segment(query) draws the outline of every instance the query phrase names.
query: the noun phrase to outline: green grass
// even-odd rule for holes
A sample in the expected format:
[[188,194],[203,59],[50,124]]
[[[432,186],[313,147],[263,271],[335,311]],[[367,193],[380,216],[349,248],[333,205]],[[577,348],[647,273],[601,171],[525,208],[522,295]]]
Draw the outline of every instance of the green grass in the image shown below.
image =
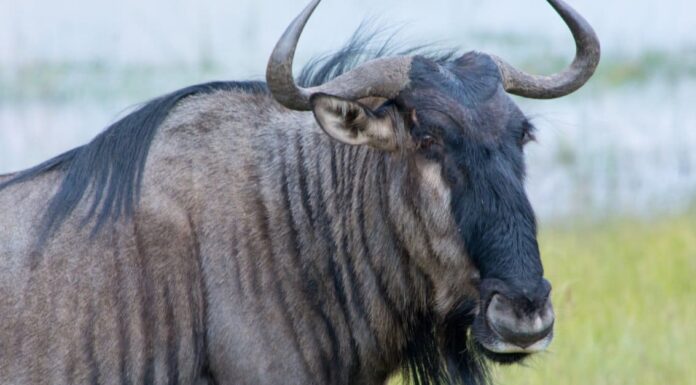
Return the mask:
[[503,367],[496,371],[496,383],[503,385],[542,384],[628,384],[632,385],[651,384],[696,384],[696,214],[674,218],[647,221],[617,220],[599,225],[583,225],[542,231],[540,241],[546,273],[554,285],[553,298],[557,317],[554,340],[549,351],[533,359],[524,366]]
[[696,384],[696,212],[678,217],[647,220],[616,219],[600,224],[565,225],[543,230],[539,236],[546,273],[553,284],[553,297],[556,314],[555,338],[549,349],[521,365],[494,367],[495,383],[501,385],[530,385],[534,384],[593,385],[683,385]]

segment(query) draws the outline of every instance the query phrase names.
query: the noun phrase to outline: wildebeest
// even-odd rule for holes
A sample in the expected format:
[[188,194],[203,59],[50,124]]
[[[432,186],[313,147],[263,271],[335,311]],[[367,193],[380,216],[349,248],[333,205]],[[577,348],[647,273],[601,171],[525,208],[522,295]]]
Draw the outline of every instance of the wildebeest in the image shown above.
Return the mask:
[[361,44],[353,44],[319,66],[305,71],[297,86],[292,74],[293,54],[302,29],[320,0],[314,0],[289,26],[270,57],[266,82],[224,82],[193,86],[153,100],[107,129],[91,142],[22,172],[0,178],[0,383],[9,384],[379,384],[401,369],[416,383],[486,383],[486,360],[510,363],[546,348],[552,337],[554,317],[537,245],[535,218],[524,189],[523,147],[533,136],[532,126],[507,93],[533,98],[557,98],[575,91],[590,78],[599,61],[599,44],[590,24],[561,0],[548,0],[569,26],[577,44],[577,55],[570,68],[551,76],[529,75],[493,55],[473,52],[458,56],[406,55],[374,58],[354,68],[352,61]]

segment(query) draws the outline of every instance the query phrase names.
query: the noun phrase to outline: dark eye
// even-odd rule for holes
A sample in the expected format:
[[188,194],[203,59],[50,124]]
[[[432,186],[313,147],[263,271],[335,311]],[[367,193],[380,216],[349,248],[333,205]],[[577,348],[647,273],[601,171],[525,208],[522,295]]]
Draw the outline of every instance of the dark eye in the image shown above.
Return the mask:
[[530,142],[537,140],[534,134],[534,128],[529,122],[525,122],[525,123],[522,130],[522,134],[520,138],[520,145],[523,146]]
[[421,149],[427,149],[431,147],[436,142],[434,137],[426,134],[421,137],[419,141],[418,147]]
[[528,131],[524,131],[521,140],[521,145],[523,146],[530,142],[537,140],[533,133]]

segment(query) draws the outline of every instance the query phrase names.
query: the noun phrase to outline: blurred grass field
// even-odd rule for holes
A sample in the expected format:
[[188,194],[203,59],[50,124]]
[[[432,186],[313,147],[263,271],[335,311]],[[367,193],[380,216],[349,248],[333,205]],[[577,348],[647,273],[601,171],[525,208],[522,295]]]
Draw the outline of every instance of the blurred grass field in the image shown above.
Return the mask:
[[554,286],[553,297],[556,314],[555,338],[548,351],[520,365],[496,367],[494,371],[495,385],[538,385],[542,384],[585,385],[683,385],[696,384],[696,211],[681,216],[656,219],[612,219],[604,223],[546,226],[539,236],[546,273]]
[[503,385],[542,384],[624,384],[629,385],[696,384],[696,212],[692,210],[678,217],[644,220],[614,219],[602,224],[566,226],[546,229],[539,235],[546,273],[554,285],[553,298],[557,317],[554,340],[548,352],[522,366],[502,368],[496,371],[496,383]]

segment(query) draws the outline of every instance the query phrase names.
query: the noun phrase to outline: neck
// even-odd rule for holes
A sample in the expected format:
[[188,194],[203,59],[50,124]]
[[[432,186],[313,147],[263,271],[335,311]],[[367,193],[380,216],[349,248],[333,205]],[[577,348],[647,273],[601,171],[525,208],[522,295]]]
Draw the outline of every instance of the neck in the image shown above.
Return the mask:
[[[306,274],[316,271],[323,272],[324,282],[320,283],[323,295],[322,303],[337,329],[345,332],[351,340],[352,355],[333,358],[354,361],[345,365],[372,366],[372,372],[384,371],[386,376],[401,361],[410,331],[418,320],[417,315],[425,312],[428,283],[425,273],[415,265],[403,233],[403,223],[394,222],[394,212],[403,212],[406,205],[400,193],[395,195],[391,176],[403,166],[391,160],[389,155],[361,146],[348,146],[336,143],[319,134],[308,141],[305,137],[295,143],[295,151],[286,160],[286,164],[298,164],[298,194],[288,194],[296,236],[300,239],[302,262]],[[293,160],[296,155],[302,156],[302,161]]]
[[[206,164],[207,158],[199,160],[212,178],[198,181],[195,197],[205,197],[205,202],[193,198],[194,224],[201,229],[200,245],[208,300],[220,311],[209,313],[211,338],[221,346],[234,340],[224,336],[239,333],[255,336],[264,347],[282,344],[297,366],[298,376],[315,379],[319,383],[379,383],[406,361],[436,362],[430,358],[437,354],[432,326],[441,320],[430,313],[442,292],[437,282],[466,281],[461,266],[440,263],[453,241],[448,238],[458,234],[440,214],[423,209],[423,202],[438,198],[438,190],[419,189],[418,170],[395,154],[387,154],[364,147],[352,147],[333,142],[304,114],[289,114],[282,127],[260,128],[248,137],[215,140],[215,145],[231,143],[230,148],[216,149],[230,155],[227,163]],[[427,345],[428,353],[410,351],[413,347]],[[217,363],[216,369],[227,368],[230,363]],[[449,286],[445,288],[459,294],[459,289]],[[465,260],[460,253],[453,260]],[[221,189],[220,180],[228,181]]]

